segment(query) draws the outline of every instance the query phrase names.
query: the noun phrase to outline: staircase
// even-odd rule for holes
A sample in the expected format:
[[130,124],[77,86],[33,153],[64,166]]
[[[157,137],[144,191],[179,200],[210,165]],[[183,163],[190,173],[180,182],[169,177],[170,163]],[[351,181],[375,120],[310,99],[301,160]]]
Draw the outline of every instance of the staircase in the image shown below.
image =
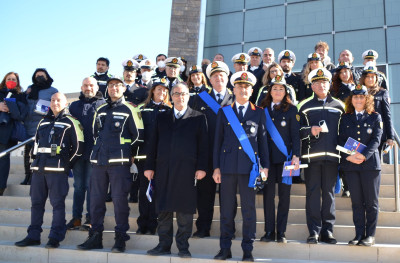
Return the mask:
[[[87,237],[87,232],[75,230],[67,232],[66,238],[58,249],[45,249],[44,245],[47,241],[52,215],[51,204],[47,202],[44,220],[41,246],[22,248],[14,246],[14,242],[24,239],[30,220],[30,209],[29,186],[23,186],[19,185],[23,178],[23,163],[22,158],[13,156],[8,186],[4,196],[0,197],[0,262],[153,262],[169,262],[220,262],[212,259],[219,249],[219,212],[218,195],[216,199],[214,219],[212,226],[210,238],[189,240],[192,259],[182,259],[177,256],[177,250],[174,243],[171,256],[154,257],[146,255],[146,251],[157,245],[159,237],[148,235],[136,235],[138,211],[138,204],[130,204],[131,211],[129,221],[131,228],[130,239],[127,243],[127,252],[119,254],[109,253],[114,241],[113,229],[115,224],[113,214],[113,207],[112,203],[107,203],[107,211],[105,219],[105,232],[103,236],[104,249],[91,251],[77,251],[76,245],[82,243]],[[393,212],[395,203],[394,196],[393,166],[383,165],[380,195],[380,211],[376,236],[377,245],[370,247],[347,246],[347,242],[355,236],[352,220],[351,202],[349,198],[342,198],[338,194],[336,200],[336,223],[334,229],[334,234],[339,243],[335,245],[320,244],[311,245],[304,243],[308,235],[305,214],[305,185],[292,185],[290,210],[286,235],[288,239],[288,244],[266,243],[255,241],[253,254],[257,262],[400,262],[400,213]],[[232,248],[233,258],[229,262],[235,261],[241,262],[242,252],[240,245],[242,232],[241,212],[238,211],[236,222],[236,238],[233,242]],[[258,240],[264,233],[264,225],[262,195],[257,195],[256,199],[257,215],[257,236]],[[66,200],[67,222],[72,218],[73,179],[70,178],[70,190]]]

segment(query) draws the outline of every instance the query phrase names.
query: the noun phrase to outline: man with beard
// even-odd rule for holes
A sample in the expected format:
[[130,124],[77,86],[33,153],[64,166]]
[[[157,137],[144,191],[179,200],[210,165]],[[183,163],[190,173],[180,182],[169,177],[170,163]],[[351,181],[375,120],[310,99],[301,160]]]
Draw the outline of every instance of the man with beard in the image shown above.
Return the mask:
[[[72,210],[73,213],[71,221],[66,225],[69,230],[80,228],[87,231],[90,227],[90,202],[89,183],[91,172],[90,154],[92,150],[94,142],[93,137],[93,132],[92,128],[93,118],[97,108],[101,105],[105,103],[102,94],[99,90],[96,79],[92,77],[88,77],[83,80],[79,100],[72,102],[69,108],[71,115],[77,119],[82,124],[84,133],[85,149],[82,155],[73,167],[74,181],[74,190]],[[82,214],[85,197],[86,193],[86,209],[87,211],[85,223],[81,225]]]
[[[50,76],[46,69],[42,68],[37,68],[32,77],[33,84],[28,87],[27,91],[28,113],[26,119],[24,120],[24,124],[28,138],[32,137],[36,134],[37,126],[40,121],[47,112],[50,105],[51,96],[59,91],[56,88],[52,87],[53,80]],[[25,179],[21,184],[25,185],[30,183],[30,179],[32,174],[30,167],[30,154],[33,144],[26,144],[24,152],[24,157]]]
[[107,97],[106,91],[107,87],[107,83],[108,79],[112,77],[112,75],[108,73],[109,66],[110,62],[108,58],[103,57],[99,57],[96,63],[96,71],[91,77],[95,78],[97,80],[100,92],[104,95],[102,96]]
[[294,88],[296,95],[297,100],[300,101],[304,99],[305,97],[305,87],[302,82],[301,77],[301,75],[296,74],[292,72],[292,68],[294,67],[296,61],[296,57],[294,53],[290,50],[284,50],[279,53],[278,58],[279,63],[282,68],[284,72],[285,78],[286,83],[290,85]]

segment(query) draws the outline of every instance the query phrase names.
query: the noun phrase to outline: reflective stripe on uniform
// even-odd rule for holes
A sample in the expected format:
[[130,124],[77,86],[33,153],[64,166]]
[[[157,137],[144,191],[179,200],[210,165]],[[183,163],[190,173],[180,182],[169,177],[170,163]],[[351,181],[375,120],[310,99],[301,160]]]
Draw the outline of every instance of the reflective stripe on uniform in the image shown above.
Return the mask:
[[146,159],[146,155],[140,155],[138,156],[134,156],[135,159]]
[[322,156],[330,156],[340,158],[342,157],[340,155],[328,152],[319,152],[321,153],[317,153],[302,155],[301,158],[310,158]]
[[318,107],[314,107],[308,108],[304,110],[303,111],[304,114],[308,112],[308,111],[315,110],[319,110],[323,109],[328,110],[333,110],[338,112],[343,113],[343,111],[339,109],[332,107],[328,107],[320,106]]
[[49,167],[45,167],[44,170],[47,171],[65,171],[64,168],[57,168]]
[[112,112],[112,115],[120,115],[128,117],[129,115],[129,114],[121,112]]
[[39,126],[46,125],[50,124],[50,122],[41,122],[39,125]]
[[72,125],[62,122],[55,122],[55,125],[63,125],[68,127],[69,129],[71,126]]
[[37,167],[31,167],[31,170],[35,170],[36,171],[40,169]]
[[91,163],[97,163],[97,160],[90,160]]
[[[37,149],[37,152],[40,153],[51,153],[51,148],[41,147]],[[56,153],[59,154],[60,154],[61,150],[61,148],[62,147],[58,146],[57,147]]]
[[120,139],[120,144],[130,143],[133,141],[130,139],[126,139],[122,137]]
[[131,160],[127,159],[109,159],[109,163],[120,162],[128,162]]

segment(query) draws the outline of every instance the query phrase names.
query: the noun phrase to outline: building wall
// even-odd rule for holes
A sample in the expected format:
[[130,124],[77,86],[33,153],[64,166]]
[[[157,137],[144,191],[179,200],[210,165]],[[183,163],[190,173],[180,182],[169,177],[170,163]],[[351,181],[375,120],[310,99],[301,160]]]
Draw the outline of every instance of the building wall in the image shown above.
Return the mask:
[[330,45],[329,55],[335,65],[340,53],[343,49],[349,49],[355,57],[354,66],[362,66],[362,53],[368,49],[374,49],[379,53],[378,64],[387,66],[386,71],[390,86],[390,93],[392,101],[392,115],[397,131],[400,131],[400,90],[398,86],[400,79],[400,1],[396,0],[270,0],[203,0],[207,2],[203,57],[212,59],[216,53],[222,53],[228,65],[232,68],[231,58],[235,53],[246,52],[252,47],[256,46],[262,49],[269,47],[275,50],[275,58],[282,49],[290,49],[296,54],[297,60],[293,71],[300,71],[306,60],[308,54],[314,51],[314,46],[320,40],[325,41]]

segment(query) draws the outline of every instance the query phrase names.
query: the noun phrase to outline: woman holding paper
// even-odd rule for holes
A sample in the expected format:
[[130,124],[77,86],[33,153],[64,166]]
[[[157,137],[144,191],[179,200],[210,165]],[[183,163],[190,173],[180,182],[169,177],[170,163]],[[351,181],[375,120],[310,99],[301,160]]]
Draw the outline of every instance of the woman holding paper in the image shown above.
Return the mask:
[[351,91],[350,95],[346,101],[346,108],[347,114],[343,114],[339,129],[339,145],[344,147],[348,140],[352,140],[356,141],[351,145],[362,143],[356,147],[359,149],[365,145],[364,149],[351,155],[342,154],[341,163],[341,168],[346,177],[351,195],[353,214],[353,219],[356,234],[354,238],[349,241],[349,245],[371,246],[375,244],[375,234],[378,217],[379,207],[378,200],[381,172],[380,157],[378,149],[381,139],[383,126],[381,117],[379,113],[374,112],[374,97],[368,93],[367,88],[359,84]]
[[[26,101],[23,95],[19,80],[19,75],[14,72],[8,72],[5,76],[0,84],[0,152],[1,152],[17,144],[17,141],[13,140],[12,137],[13,129],[16,122],[23,120],[26,114]],[[6,187],[10,168],[10,155],[8,154],[0,159],[0,196],[2,195]]]
[[[284,162],[289,161],[295,166],[295,170],[299,170],[300,140],[299,131],[300,127],[299,122],[300,117],[298,116],[297,108],[291,103],[289,89],[282,75],[276,75],[272,80],[266,96],[261,102],[261,106],[265,108],[265,112],[267,117],[268,143],[270,162],[270,166],[267,183],[264,188],[263,196],[264,206],[265,228],[265,234],[260,241],[267,242],[275,241],[275,236],[278,243],[287,243],[285,235],[290,203],[291,177],[282,177]],[[276,233],[275,232],[275,186],[278,182],[279,203],[278,205]],[[293,170],[288,173],[293,173]]]

